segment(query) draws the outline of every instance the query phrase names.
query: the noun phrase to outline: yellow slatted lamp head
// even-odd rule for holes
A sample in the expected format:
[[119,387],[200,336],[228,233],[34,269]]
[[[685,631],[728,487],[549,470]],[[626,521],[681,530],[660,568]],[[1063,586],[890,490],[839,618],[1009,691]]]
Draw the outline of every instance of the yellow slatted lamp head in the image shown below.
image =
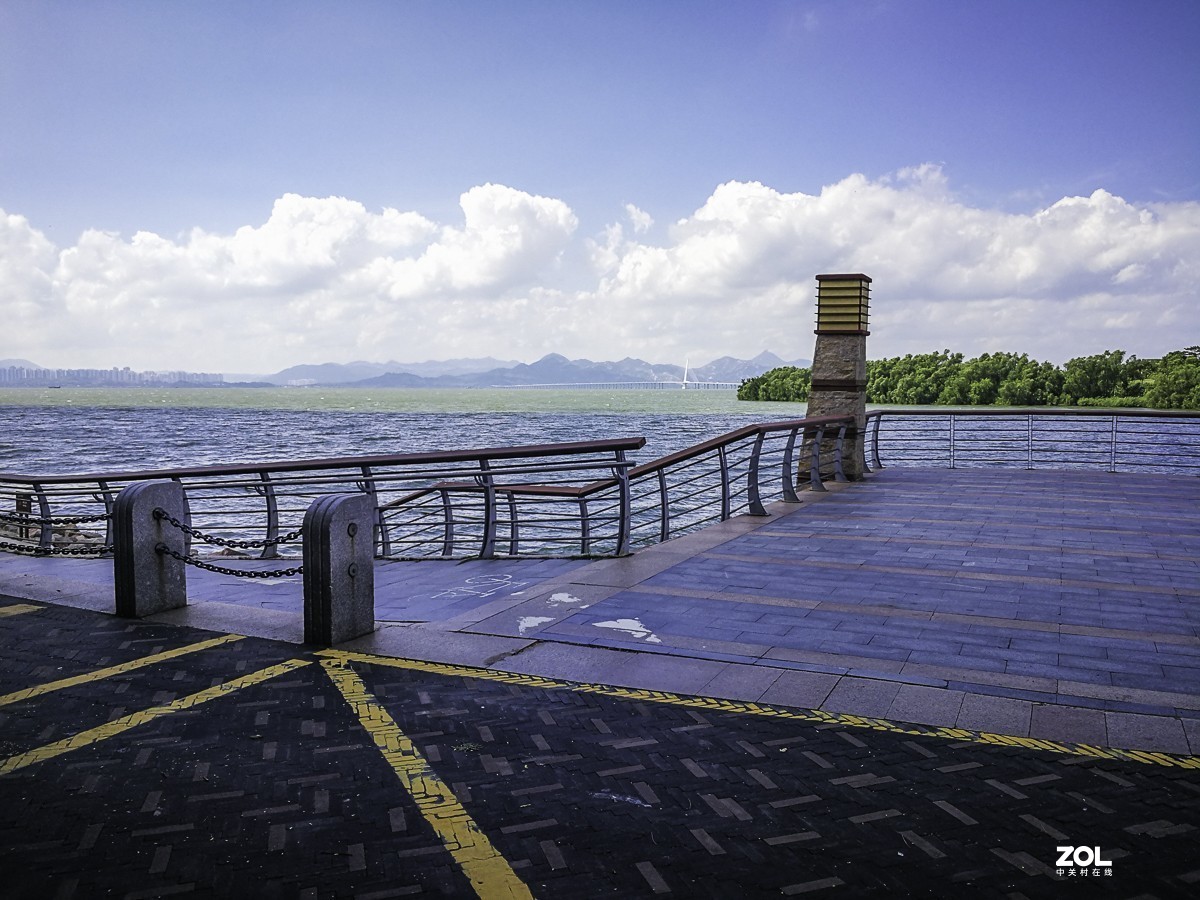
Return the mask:
[[820,274],[816,276],[818,284],[816,334],[868,335],[868,321],[870,286],[872,279],[863,273],[850,274]]

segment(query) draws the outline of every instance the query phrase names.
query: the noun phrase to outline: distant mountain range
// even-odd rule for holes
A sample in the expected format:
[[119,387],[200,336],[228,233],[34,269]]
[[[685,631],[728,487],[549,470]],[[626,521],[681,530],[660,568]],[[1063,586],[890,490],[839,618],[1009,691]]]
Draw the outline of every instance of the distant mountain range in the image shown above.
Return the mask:
[[[414,364],[357,362],[346,364],[331,363],[290,367],[272,375],[260,376],[255,380],[282,385],[306,384],[349,387],[475,387],[628,382],[682,382],[685,367],[672,364],[654,364],[635,358],[598,362],[585,359],[570,360],[559,354],[552,353],[530,364],[502,361],[489,358],[436,361]],[[687,368],[688,382],[738,382],[783,365],[808,366],[809,360],[785,361],[768,350],[749,360],[722,357],[703,366]]]
[[441,361],[428,361],[417,363],[403,363],[392,361],[385,363],[358,361],[345,364],[328,363],[291,366],[272,375],[247,376],[247,378],[282,385],[303,381],[324,385],[348,385],[392,374],[404,374],[425,378],[470,375],[517,366],[517,362],[486,357],[474,359],[456,359]]
[[[351,387],[475,387],[636,382],[656,382],[679,383],[685,378],[685,367],[673,364],[656,364],[629,357],[618,361],[572,360],[554,353],[528,364],[488,357],[412,363],[358,361],[345,364],[331,363],[292,366],[271,375],[229,374],[224,376],[225,384],[276,385],[309,385]],[[780,366],[809,366],[811,361],[802,359],[788,362],[768,351],[748,360],[725,356],[701,366],[687,368],[687,382],[716,382],[737,383]],[[2,359],[0,369],[11,367],[48,371],[26,359]],[[108,370],[97,370],[98,375],[105,376]],[[211,382],[222,376],[207,376]]]

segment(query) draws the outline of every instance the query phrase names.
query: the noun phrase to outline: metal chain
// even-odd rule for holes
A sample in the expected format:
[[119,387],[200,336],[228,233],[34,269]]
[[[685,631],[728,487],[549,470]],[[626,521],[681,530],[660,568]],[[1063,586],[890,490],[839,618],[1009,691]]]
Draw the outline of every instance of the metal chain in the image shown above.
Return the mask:
[[38,524],[61,525],[78,524],[108,520],[110,517],[108,513],[90,515],[51,517],[42,517],[31,514],[16,512],[17,513],[0,512],[0,520],[15,522],[23,524]]
[[91,545],[80,547],[49,547],[33,546],[0,541],[0,549],[33,556],[61,555],[76,556],[93,556],[98,557],[114,552],[113,545]]
[[160,543],[155,548],[157,553],[170,555],[177,560],[198,568],[222,574],[245,578],[258,578],[265,579],[270,578],[289,577],[303,573],[303,566],[271,571],[241,570],[224,567],[205,562],[195,557],[182,555]]
[[156,508],[153,513],[156,519],[168,521],[171,525],[204,543],[209,543],[230,548],[253,549],[272,546],[293,541],[302,536],[303,531],[302,527],[285,535],[272,539],[266,539],[261,541],[228,539],[222,538],[199,531],[171,516],[160,508]]

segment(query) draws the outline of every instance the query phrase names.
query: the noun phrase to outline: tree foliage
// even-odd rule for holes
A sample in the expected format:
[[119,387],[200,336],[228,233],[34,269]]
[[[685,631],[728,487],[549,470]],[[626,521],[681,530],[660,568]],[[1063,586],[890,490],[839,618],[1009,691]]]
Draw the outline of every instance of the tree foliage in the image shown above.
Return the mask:
[[781,401],[803,402],[808,400],[811,384],[811,368],[779,367],[763,374],[744,380],[738,390],[738,398],[746,400]]
[[[1117,350],[1071,359],[1061,367],[1014,353],[986,353],[968,360],[950,350],[867,361],[867,399],[872,403],[906,405],[1099,406],[1148,407],[1166,409],[1200,409],[1200,345],[1167,354],[1160,360],[1144,360]],[[811,385],[810,368],[782,367],[744,381],[738,391],[739,400],[807,401]]]

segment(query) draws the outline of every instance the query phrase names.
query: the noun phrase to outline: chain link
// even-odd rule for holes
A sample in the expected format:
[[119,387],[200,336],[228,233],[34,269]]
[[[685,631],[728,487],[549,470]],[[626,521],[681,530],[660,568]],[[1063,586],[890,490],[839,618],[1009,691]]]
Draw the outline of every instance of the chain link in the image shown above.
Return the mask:
[[282,536],[272,539],[266,539],[261,541],[226,539],[199,531],[171,516],[160,508],[156,508],[153,514],[156,519],[165,520],[178,529],[204,543],[208,543],[231,548],[246,549],[254,549],[272,546],[293,541],[302,536],[303,531],[302,527]]
[[17,513],[0,512],[0,520],[32,525],[64,525],[88,523],[108,520],[110,516],[106,513],[100,514],[73,516],[60,516],[42,517],[31,514],[16,512]]
[[90,545],[79,547],[45,547],[11,543],[6,541],[0,541],[0,550],[11,551],[20,554],[34,556],[64,555],[71,556],[92,556],[98,558],[103,555],[114,553],[113,545]]
[[264,579],[286,577],[303,574],[303,566],[279,570],[265,571],[232,569],[205,562],[195,557],[182,555],[160,543],[155,547],[156,553],[169,555],[177,560],[189,565],[212,572],[245,578],[257,578]]

